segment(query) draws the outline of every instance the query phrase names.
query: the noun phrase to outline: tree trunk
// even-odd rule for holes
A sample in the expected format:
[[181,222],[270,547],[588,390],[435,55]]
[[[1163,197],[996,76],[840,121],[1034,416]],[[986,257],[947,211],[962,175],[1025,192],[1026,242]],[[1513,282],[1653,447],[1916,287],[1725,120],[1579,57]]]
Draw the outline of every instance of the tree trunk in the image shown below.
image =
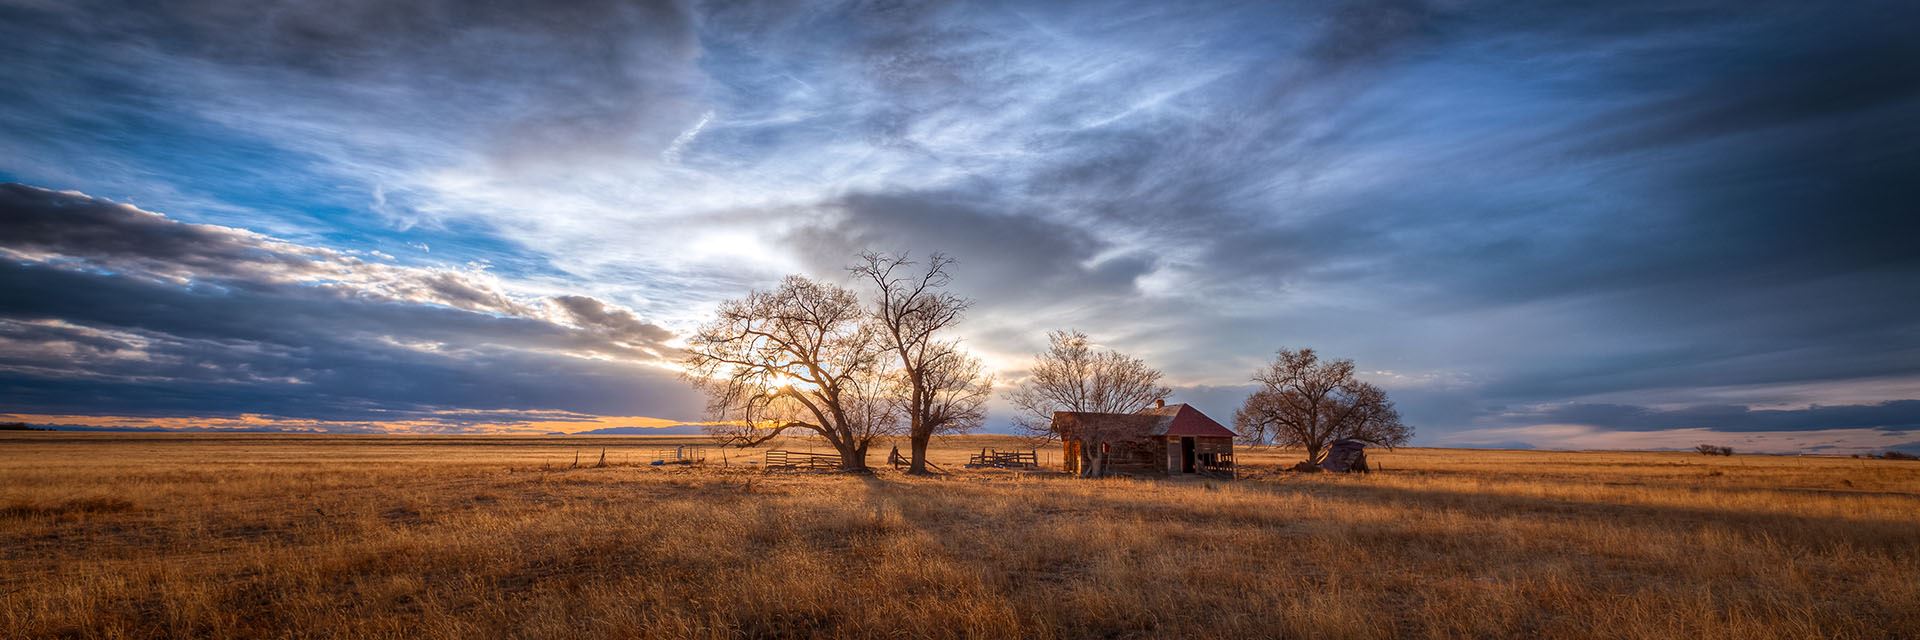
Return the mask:
[[1094,472],[1093,463],[1093,454],[1089,442],[1083,439],[1079,441],[1080,445],[1078,448],[1078,476],[1083,478],[1088,477],[1092,477]]
[[911,460],[908,473],[914,475],[925,475],[929,473],[926,468],[926,453],[930,443],[931,433],[913,433],[910,437]]
[[840,471],[853,472],[868,471],[866,460],[868,451],[868,443],[855,444],[848,442],[837,446],[841,459]]
[[1105,461],[1107,456],[1105,452],[1098,449],[1099,444],[1083,440],[1080,449],[1081,466],[1079,476],[1084,478],[1101,477],[1105,475]]
[[1309,441],[1306,445],[1308,456],[1307,463],[1314,465],[1319,465],[1322,461],[1322,444]]
[[910,447],[910,462],[908,473],[914,475],[923,475],[927,474],[925,456],[928,442],[931,436],[932,428],[927,423],[924,385],[919,373],[914,373],[912,379],[912,387],[910,397],[909,425]]

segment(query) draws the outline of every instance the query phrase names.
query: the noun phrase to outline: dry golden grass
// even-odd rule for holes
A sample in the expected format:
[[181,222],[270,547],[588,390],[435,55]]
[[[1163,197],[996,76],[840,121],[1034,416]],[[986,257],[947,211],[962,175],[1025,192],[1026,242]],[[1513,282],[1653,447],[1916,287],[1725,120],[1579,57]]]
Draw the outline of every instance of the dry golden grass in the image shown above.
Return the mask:
[[[762,473],[745,466],[697,469],[639,466],[672,439],[323,437],[26,433],[0,435],[0,633],[10,637],[874,637],[1625,637],[1629,638],[1920,637],[1920,463],[1836,458],[1411,450],[1376,455],[1385,473],[1337,477],[1263,473],[1238,482],[1067,479],[1006,472],[963,472],[941,479]],[[935,459],[956,469],[969,450],[1006,443],[962,438],[942,444]],[[1295,458],[1285,452],[1260,452],[1250,466],[1271,467]],[[568,468],[577,451],[588,466],[606,446],[611,467]]]

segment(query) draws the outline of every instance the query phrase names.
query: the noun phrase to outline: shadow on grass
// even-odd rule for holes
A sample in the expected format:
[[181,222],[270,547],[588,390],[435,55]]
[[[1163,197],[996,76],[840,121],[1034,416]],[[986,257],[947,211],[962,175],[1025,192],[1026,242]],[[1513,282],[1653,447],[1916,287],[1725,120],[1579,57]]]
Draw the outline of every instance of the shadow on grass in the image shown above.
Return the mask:
[[[1396,486],[1343,478],[1336,482],[1240,483],[1229,484],[1236,493],[1319,500],[1335,510],[1342,504],[1404,510],[1410,514],[1438,510],[1482,520],[1526,519],[1583,526],[1617,527],[1676,536],[1688,536],[1704,530],[1768,541],[1804,552],[1826,552],[1839,545],[1902,557],[1920,546],[1920,530],[1907,521],[1880,518],[1815,516],[1724,507],[1618,503],[1577,499]],[[1168,483],[1175,491],[1143,499],[1116,485],[1112,491],[1084,491],[1083,481],[1061,479],[1058,492],[1041,482],[1018,489],[1031,494],[1019,497],[1027,513],[978,513],[982,495],[1008,490],[1007,484],[892,481],[876,477],[864,477],[870,500],[888,500],[890,496],[913,496],[912,504],[893,502],[898,508],[920,511],[907,519],[929,524],[932,532],[949,529],[940,519],[993,517],[1005,526],[1046,526],[1049,518],[1107,517],[1272,528],[1309,525],[1356,527],[1377,523],[1340,518],[1337,513],[1311,517],[1259,507],[1257,498],[1244,509],[1227,509],[1197,502],[1209,493],[1199,486],[1191,487],[1193,502],[1180,499],[1184,483]],[[1542,540],[1532,543],[1542,552],[1567,549],[1566,540]],[[1405,528],[1388,521],[1387,529]]]

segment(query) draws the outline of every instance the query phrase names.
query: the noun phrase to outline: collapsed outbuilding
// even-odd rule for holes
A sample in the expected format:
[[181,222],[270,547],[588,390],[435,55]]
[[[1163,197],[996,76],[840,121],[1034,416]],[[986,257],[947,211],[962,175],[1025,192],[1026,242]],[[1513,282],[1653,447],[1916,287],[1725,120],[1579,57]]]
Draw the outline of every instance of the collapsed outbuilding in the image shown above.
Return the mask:
[[1155,407],[1130,414],[1083,412],[1056,412],[1053,417],[1053,430],[1062,438],[1064,465],[1067,471],[1082,475],[1124,473],[1144,475],[1217,474],[1231,475],[1233,467],[1233,442],[1235,433],[1189,405],[1156,403]]
[[1347,438],[1333,443],[1326,457],[1319,466],[1327,471],[1334,472],[1348,472],[1371,473],[1365,450],[1371,443],[1362,440]]

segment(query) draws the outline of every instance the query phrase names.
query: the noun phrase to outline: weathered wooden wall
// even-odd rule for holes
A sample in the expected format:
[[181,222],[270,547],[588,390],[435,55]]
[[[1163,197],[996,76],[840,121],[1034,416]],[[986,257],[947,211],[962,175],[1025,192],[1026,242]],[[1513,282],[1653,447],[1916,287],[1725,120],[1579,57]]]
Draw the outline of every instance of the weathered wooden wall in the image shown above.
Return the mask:
[[1162,438],[1143,438],[1113,442],[1107,460],[1107,472],[1112,473],[1151,474],[1165,474],[1166,470],[1163,462],[1168,448]]
[[[1104,469],[1109,473],[1148,474],[1165,474],[1166,470],[1162,461],[1168,452],[1163,439],[1153,438],[1142,438],[1111,442]],[[1063,442],[1063,470],[1078,473],[1079,441],[1068,440]]]

